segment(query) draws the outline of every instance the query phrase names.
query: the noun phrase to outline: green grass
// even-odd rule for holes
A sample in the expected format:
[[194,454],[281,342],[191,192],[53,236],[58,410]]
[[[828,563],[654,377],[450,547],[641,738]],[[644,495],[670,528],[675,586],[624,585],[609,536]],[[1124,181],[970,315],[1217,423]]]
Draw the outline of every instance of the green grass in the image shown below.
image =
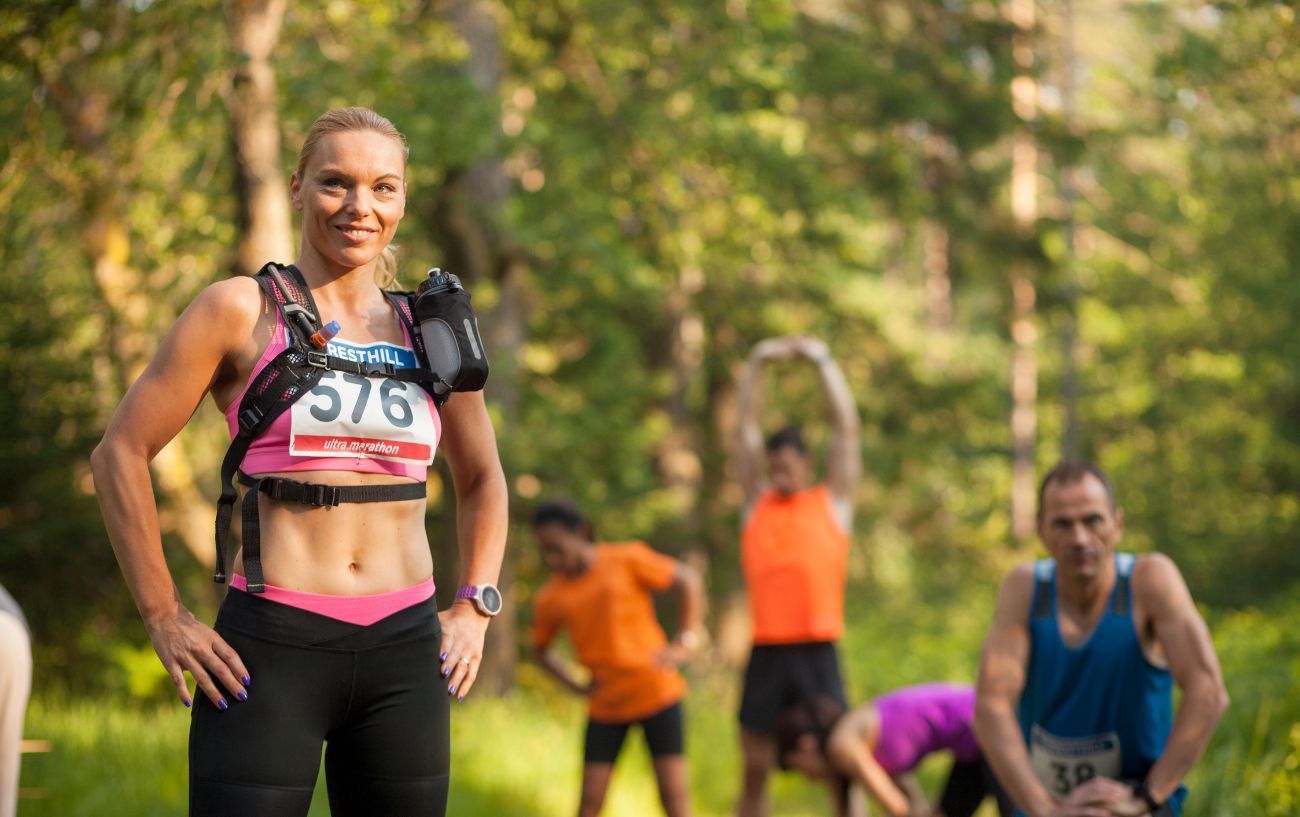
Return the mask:
[[[121,702],[36,698],[28,709],[27,736],[52,741],[52,752],[25,756],[21,786],[41,790],[43,797],[21,801],[21,817],[111,817],[117,815],[156,817],[185,814],[188,712],[178,704],[137,706]],[[453,722],[453,770],[449,814],[513,817],[551,817],[575,812],[580,775],[583,714],[580,703],[543,690],[521,690],[501,699],[472,700],[456,707]],[[688,751],[692,759],[696,796],[700,815],[727,815],[740,769],[731,707],[692,698],[689,711]],[[655,815],[658,799],[644,742],[637,736],[629,741],[616,770],[605,813],[611,815]],[[780,814],[798,817],[817,814],[824,799],[821,791],[789,776],[778,781],[773,794]],[[312,817],[329,814],[322,781],[313,800]]]
[[[1292,817],[1300,812],[1300,632],[1292,625],[1300,615],[1300,600],[1278,610],[1237,612],[1210,617],[1233,702],[1206,755],[1191,776],[1187,817]],[[40,789],[45,797],[21,801],[19,817],[144,817],[185,814],[188,712],[178,704],[133,704],[119,699],[99,700],[38,696],[29,707],[26,736],[52,740],[53,752],[25,757],[21,786]],[[519,690],[504,698],[472,700],[455,707],[453,717],[453,765],[449,814],[512,817],[554,817],[575,812],[581,763],[582,706],[525,670]],[[883,601],[871,615],[857,615],[842,648],[852,698],[859,699],[897,685],[935,679],[971,680],[984,624],[982,604],[971,605],[979,614],[945,616],[919,605],[890,610]],[[702,817],[729,816],[740,777],[735,718],[738,677],[734,672],[695,674],[687,704],[688,743],[697,813]],[[660,814],[649,758],[638,736],[630,741],[616,769],[605,813],[609,817],[639,817]],[[789,774],[775,779],[774,814],[796,817],[828,814],[824,791]],[[946,760],[936,759],[922,767],[921,782],[933,793],[946,769]],[[318,786],[311,815],[328,815],[323,787]]]

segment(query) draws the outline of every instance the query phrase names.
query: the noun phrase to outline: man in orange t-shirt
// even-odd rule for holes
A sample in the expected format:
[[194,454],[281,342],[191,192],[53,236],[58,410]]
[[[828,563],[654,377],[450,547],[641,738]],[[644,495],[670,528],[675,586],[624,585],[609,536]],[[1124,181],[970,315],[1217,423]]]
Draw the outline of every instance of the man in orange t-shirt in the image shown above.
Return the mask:
[[[765,785],[776,760],[775,724],[782,710],[820,694],[845,703],[835,641],[844,633],[843,605],[855,486],[860,473],[859,424],[856,405],[843,374],[823,341],[807,336],[789,336],[764,340],[753,348],[739,392],[740,419],[737,470],[745,497],[742,531],[742,561],[753,626],[753,646],[746,671],[739,716],[744,767],[743,788],[737,812],[740,817],[758,817],[770,813]],[[814,483],[814,463],[797,428],[784,428],[764,441],[760,426],[759,373],[764,362],[801,359],[809,360],[817,369],[828,406],[831,430],[826,483]]]
[[[553,575],[535,596],[531,641],[539,664],[566,687],[588,698],[589,715],[584,744],[584,769],[578,817],[595,817],[601,810],[613,768],[629,727],[640,724],[651,753],[662,802],[668,817],[687,817],[691,813],[688,774],[684,753],[681,701],[685,693],[685,681],[676,669],[699,647],[704,590],[698,574],[688,566],[637,541],[613,544],[594,544],[591,525],[569,503],[551,502],[540,505],[532,518],[534,531]],[[651,595],[671,589],[679,593],[681,629],[670,643],[656,619]],[[567,631],[578,661],[590,671],[591,681],[580,683],[550,647],[560,631]]]

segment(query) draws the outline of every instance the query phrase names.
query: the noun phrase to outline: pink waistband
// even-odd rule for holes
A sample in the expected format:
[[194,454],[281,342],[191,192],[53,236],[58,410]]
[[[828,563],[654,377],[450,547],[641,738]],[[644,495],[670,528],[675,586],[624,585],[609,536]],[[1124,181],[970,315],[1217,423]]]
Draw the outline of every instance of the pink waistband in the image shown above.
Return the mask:
[[[320,594],[298,591],[267,584],[262,597],[268,600],[338,620],[362,626],[368,626],[395,613],[433,597],[435,590],[435,580],[431,577],[421,583],[407,588],[371,595],[343,596]],[[245,576],[236,574],[231,577],[230,587],[247,592],[247,581]]]

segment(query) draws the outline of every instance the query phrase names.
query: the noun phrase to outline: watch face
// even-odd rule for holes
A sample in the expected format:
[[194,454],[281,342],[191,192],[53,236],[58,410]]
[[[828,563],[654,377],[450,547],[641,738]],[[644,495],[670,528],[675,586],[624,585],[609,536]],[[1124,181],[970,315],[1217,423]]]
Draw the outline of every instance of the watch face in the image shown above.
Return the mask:
[[479,599],[486,610],[493,614],[498,613],[502,606],[502,598],[496,587],[489,585],[485,585],[480,588]]

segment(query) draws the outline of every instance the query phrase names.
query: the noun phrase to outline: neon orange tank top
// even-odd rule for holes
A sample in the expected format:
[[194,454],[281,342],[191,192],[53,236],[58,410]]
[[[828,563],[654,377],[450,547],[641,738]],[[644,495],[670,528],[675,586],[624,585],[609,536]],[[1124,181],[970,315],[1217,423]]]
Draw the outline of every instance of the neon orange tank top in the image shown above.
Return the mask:
[[837,640],[843,633],[843,609],[849,539],[835,518],[830,491],[825,485],[819,485],[786,497],[769,488],[757,499],[742,530],[742,564],[748,591],[755,645]]

